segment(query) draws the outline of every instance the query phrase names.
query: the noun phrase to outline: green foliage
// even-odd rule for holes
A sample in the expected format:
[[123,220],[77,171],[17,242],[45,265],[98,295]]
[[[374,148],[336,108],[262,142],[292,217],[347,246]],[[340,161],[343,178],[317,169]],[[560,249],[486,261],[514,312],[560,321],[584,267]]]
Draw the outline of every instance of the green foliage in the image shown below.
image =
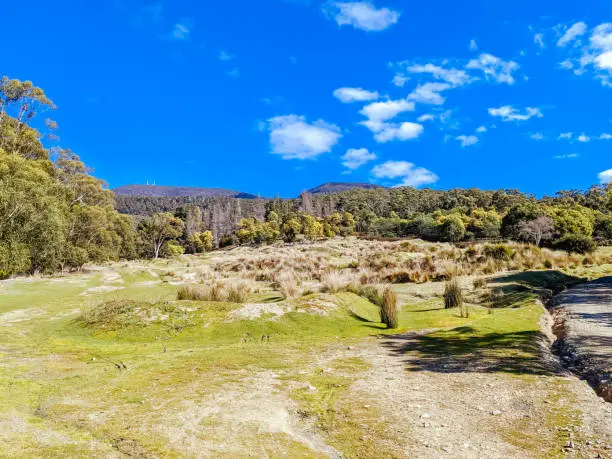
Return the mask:
[[581,254],[590,253],[596,250],[597,246],[593,239],[588,236],[580,234],[569,234],[556,241],[553,245],[555,249],[567,251],[569,253],[577,253]]
[[597,212],[595,218],[593,237],[598,241],[608,244],[612,243],[612,215],[599,212]]
[[439,230],[440,239],[443,241],[455,242],[460,241],[463,239],[466,233],[466,229],[464,224],[460,216],[456,215],[450,215],[442,218],[440,223]]
[[184,247],[179,244],[175,242],[168,241],[164,243],[164,244],[161,250],[160,255],[166,258],[175,258],[179,257],[185,253]]
[[547,213],[553,218],[554,224],[555,232],[562,237],[569,234],[577,235],[581,235],[589,237],[593,234],[595,218],[594,213],[589,209],[579,206],[570,207],[551,207],[547,209]]
[[169,241],[177,238],[183,234],[184,228],[184,222],[170,213],[157,213],[150,218],[144,220],[139,224],[138,231],[141,243],[141,252],[143,256],[158,258],[165,243]]
[[262,222],[254,218],[248,218],[240,221],[236,235],[241,244],[256,243],[254,244],[269,243],[273,242],[281,237],[277,222],[273,221],[267,222]]
[[501,236],[517,240],[520,238],[520,223],[537,219],[537,218],[545,215],[545,212],[540,205],[532,201],[526,201],[512,207],[502,219],[501,228]]
[[[132,218],[115,212],[113,193],[104,188],[105,183],[89,175],[89,170],[73,152],[56,147],[46,149],[41,142],[42,135],[28,124],[40,110],[55,107],[42,90],[31,83],[3,77],[0,81],[0,270],[4,276],[29,272],[51,272],[61,269],[76,269],[88,262],[99,262],[135,257],[136,234]],[[57,126],[54,121],[46,120],[47,128],[53,131]]]

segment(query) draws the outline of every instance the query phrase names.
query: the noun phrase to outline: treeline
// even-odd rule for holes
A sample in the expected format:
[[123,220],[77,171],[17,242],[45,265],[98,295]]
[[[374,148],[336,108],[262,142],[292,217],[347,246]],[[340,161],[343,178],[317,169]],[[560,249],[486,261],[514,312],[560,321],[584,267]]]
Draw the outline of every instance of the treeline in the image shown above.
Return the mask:
[[[157,198],[119,197],[123,209],[146,214],[158,209],[172,210],[173,206],[184,203],[201,208],[206,227],[210,229],[216,244],[269,242],[273,240],[287,240],[287,236],[277,233],[288,220],[303,221],[308,215],[325,228],[325,223],[331,216],[349,214],[354,221],[356,233],[374,237],[419,237],[427,240],[453,242],[503,238],[562,248],[589,250],[595,243],[608,244],[612,242],[611,196],[609,187],[597,184],[586,191],[562,191],[553,196],[539,199],[515,190],[484,191],[477,189],[457,189],[446,191],[405,187],[389,189],[356,189],[331,195],[311,195],[305,192],[297,199],[284,199],[230,200],[231,204],[219,198]],[[238,236],[252,227],[257,229],[252,231],[261,235],[251,239]],[[278,218],[280,229],[266,228],[264,224],[269,223],[274,227]],[[312,233],[306,230],[304,237]]]
[[540,199],[512,190],[485,191],[476,189],[437,190],[408,188],[353,190],[327,195],[302,194],[298,199],[244,199],[203,197],[195,198],[163,198],[115,196],[83,163],[75,153],[58,146],[57,125],[52,119],[39,120],[41,113],[56,108],[44,91],[30,83],[3,77],[0,81],[0,279],[16,274],[78,269],[85,264],[142,257],[151,258],[207,251],[220,246],[320,239],[357,233],[374,237],[418,237],[429,240],[453,242],[504,238],[557,247],[570,251],[590,251],[596,243],[607,244],[612,241],[612,193],[609,187],[595,186],[586,191],[565,191]]
[[43,127],[44,133],[32,126],[38,114],[56,108],[43,90],[30,83],[3,77],[0,81],[0,279],[19,273],[49,272],[80,267],[85,263],[136,257],[137,237],[132,218],[115,211],[113,193],[105,188],[102,181],[91,176],[87,168],[73,152],[57,146],[46,148],[42,140],[54,145],[59,140],[54,133],[58,126],[50,118],[38,123]]

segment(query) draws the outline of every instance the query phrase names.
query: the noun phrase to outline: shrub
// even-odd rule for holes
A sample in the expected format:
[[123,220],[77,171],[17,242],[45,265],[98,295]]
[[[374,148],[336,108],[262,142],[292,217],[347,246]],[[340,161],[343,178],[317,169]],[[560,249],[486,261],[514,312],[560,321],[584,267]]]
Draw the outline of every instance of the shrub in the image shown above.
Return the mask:
[[543,264],[546,269],[552,269],[553,267],[553,262],[549,259],[545,259]]
[[457,278],[452,278],[446,282],[445,286],[444,295],[444,301],[446,309],[461,307],[463,303],[463,295],[462,290]]
[[464,224],[460,217],[456,215],[449,215],[451,216],[445,217],[439,228],[439,234],[442,241],[456,242],[462,240],[465,235],[466,229]]
[[597,246],[591,237],[578,234],[567,234],[567,235],[558,240],[554,244],[554,249],[563,250],[569,253],[577,253],[581,254],[590,253],[596,250]]
[[509,261],[512,257],[514,253],[512,249],[508,246],[504,244],[499,244],[495,245],[486,245],[484,249],[484,254],[487,256],[496,260]]
[[184,254],[184,248],[180,245],[176,243],[172,242],[166,242],[161,249],[161,253],[163,257],[168,258],[175,258],[179,257]]
[[380,309],[381,321],[383,323],[390,329],[398,328],[398,299],[397,295],[389,285],[383,290],[382,301],[382,305]]

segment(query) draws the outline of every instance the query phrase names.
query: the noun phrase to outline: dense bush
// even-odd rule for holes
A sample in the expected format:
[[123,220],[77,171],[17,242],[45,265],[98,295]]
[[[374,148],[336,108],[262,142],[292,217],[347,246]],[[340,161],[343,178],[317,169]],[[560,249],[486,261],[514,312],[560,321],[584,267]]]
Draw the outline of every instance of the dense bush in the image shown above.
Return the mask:
[[569,234],[554,242],[554,248],[558,250],[563,250],[569,253],[577,253],[581,254],[590,253],[596,250],[597,246],[594,240],[587,236],[579,234]]
[[[132,218],[118,213],[114,208],[114,194],[105,188],[105,183],[91,176],[88,169],[73,152],[55,146],[48,148],[41,142],[42,134],[28,124],[35,121],[38,112],[56,108],[41,89],[30,83],[3,77],[0,84],[0,276],[7,277],[15,274],[77,269],[87,262],[102,262],[136,257],[136,234]],[[51,131],[57,128],[55,121],[47,120],[46,127]],[[51,144],[57,138],[50,136]]]

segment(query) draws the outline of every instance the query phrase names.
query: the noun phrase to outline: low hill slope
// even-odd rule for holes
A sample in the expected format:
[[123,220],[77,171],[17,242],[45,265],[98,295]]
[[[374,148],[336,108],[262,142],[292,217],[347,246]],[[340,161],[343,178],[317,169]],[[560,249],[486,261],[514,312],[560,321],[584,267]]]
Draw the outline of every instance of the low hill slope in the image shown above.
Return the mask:
[[127,196],[162,197],[230,197],[248,199],[255,199],[257,196],[250,194],[222,188],[204,188],[188,187],[168,186],[146,185],[126,185],[114,189],[115,195]]
[[328,194],[337,193],[354,189],[358,188],[363,189],[374,189],[383,188],[380,186],[368,183],[335,182],[328,182],[311,189],[307,191],[312,194]]

